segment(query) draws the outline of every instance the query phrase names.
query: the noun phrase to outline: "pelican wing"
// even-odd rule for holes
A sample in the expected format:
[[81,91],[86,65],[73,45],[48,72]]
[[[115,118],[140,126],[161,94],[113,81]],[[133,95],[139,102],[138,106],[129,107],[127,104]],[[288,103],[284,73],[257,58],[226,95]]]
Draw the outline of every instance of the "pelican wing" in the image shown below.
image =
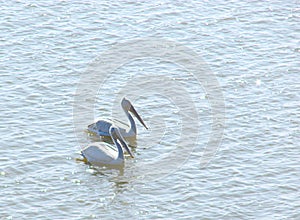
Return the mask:
[[109,145],[105,143],[101,142],[102,143],[95,143],[92,145],[87,146],[87,147],[82,150],[82,154],[89,162],[94,163],[110,164],[111,163],[118,158],[118,153],[116,149]]
[[89,125],[88,127],[88,131],[89,131],[96,134],[100,136],[110,136],[109,131],[110,126],[111,128],[112,122],[110,120],[102,119],[98,120],[98,121],[94,123]]
[[110,136],[109,132],[109,128],[110,128],[112,124],[117,127],[118,127],[121,133],[124,134],[126,133],[126,130],[129,130],[129,126],[125,123],[119,120],[115,119],[111,120],[107,119],[99,119],[98,121],[88,126],[88,130],[91,132],[96,134],[100,136]]
[[95,123],[97,128],[98,132],[99,135],[108,136],[110,136],[109,131],[110,126],[111,128],[112,122],[112,121],[104,119],[100,120],[99,120]]

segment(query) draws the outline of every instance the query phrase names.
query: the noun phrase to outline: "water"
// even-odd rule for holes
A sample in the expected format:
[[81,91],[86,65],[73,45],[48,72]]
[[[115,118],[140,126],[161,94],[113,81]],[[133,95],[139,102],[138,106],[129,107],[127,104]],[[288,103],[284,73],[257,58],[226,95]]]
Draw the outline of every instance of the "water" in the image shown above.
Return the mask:
[[[114,3],[91,1],[42,1],[34,3],[23,1],[1,1],[0,50],[0,69],[1,73],[0,90],[0,109],[2,121],[0,128],[0,182],[1,192],[0,213],[1,219],[100,219],[123,218],[146,219],[169,218],[218,219],[300,219],[299,184],[300,180],[299,123],[299,103],[300,37],[299,20],[300,14],[299,1],[248,2],[236,1],[175,2],[170,1],[142,2],[127,1]],[[159,169],[154,165],[169,157],[169,152],[178,148],[178,131],[182,125],[181,111],[177,105],[159,94],[144,94],[133,103],[151,129],[147,131],[138,125],[139,134],[134,152],[135,159],[126,161],[124,171],[90,167],[76,160],[82,143],[95,141],[82,131],[82,138],[74,133],[73,106],[77,86],[90,63],[100,54],[118,43],[145,37],[161,37],[181,43],[201,55],[217,78],[222,87],[226,108],[226,124],[221,146],[207,167],[200,169],[200,160],[211,129],[212,121],[209,104],[204,89],[195,90],[195,84],[182,68],[150,58],[123,65],[97,93],[94,111],[95,116],[111,116],[112,109],[124,118],[117,101],[124,85],[130,84],[129,76],[147,76],[149,81],[158,76],[172,77],[175,83],[187,86],[195,105],[199,109],[199,139],[184,162],[167,176],[154,180],[143,174],[144,169],[151,172],[151,167],[144,168],[140,165],[153,164],[153,172]],[[156,131],[166,132],[158,141],[150,136]],[[128,80],[123,82],[118,75]],[[163,123],[155,118],[164,118]]]

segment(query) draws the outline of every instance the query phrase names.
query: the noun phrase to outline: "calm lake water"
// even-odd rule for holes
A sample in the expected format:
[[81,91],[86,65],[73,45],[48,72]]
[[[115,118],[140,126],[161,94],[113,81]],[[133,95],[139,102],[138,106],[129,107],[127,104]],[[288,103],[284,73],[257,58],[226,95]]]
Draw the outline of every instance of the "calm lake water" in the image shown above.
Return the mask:
[[[98,1],[52,1],[45,0],[36,2],[24,1],[1,1],[0,50],[0,117],[0,186],[1,192],[0,219],[177,219],[300,219],[300,144],[300,85],[299,81],[300,63],[300,12],[299,1],[215,1],[156,1],[146,2],[124,1],[120,2]],[[126,121],[119,103],[121,97],[128,96],[150,129],[146,130],[138,123],[138,136],[133,148],[135,159],[126,159],[124,168],[119,170],[102,167],[92,167],[77,160],[81,148],[86,144],[99,140],[83,131],[92,120],[84,121],[82,128],[76,129],[75,99],[79,86],[97,57],[117,44],[133,40],[156,37],[176,42],[199,54],[217,79],[224,95],[225,113],[225,128],[221,143],[208,165],[201,168],[200,161],[212,130],[213,120],[210,103],[205,87],[188,74],[184,68],[173,63],[147,57],[123,65],[116,70],[82,103],[83,107],[88,103],[94,105],[89,118],[117,116]],[[169,95],[181,94],[169,89],[173,82],[178,92],[185,91],[190,95],[173,102]],[[190,105],[197,109],[197,118],[185,112],[186,97],[190,98]],[[185,119],[194,121],[199,127],[185,125]],[[168,169],[169,161],[176,164],[175,169]],[[165,80],[166,86],[158,83],[157,79]],[[192,138],[196,131],[197,139]],[[169,152],[178,152],[178,156]]]

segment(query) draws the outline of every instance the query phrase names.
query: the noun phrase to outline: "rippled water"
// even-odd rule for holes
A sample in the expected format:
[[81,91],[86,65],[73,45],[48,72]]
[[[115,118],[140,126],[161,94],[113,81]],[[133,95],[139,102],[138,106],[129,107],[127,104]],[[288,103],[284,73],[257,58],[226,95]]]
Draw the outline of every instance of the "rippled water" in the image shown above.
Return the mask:
[[[262,2],[224,1],[184,2],[178,1],[142,2],[126,1],[122,2],[72,1],[1,1],[0,45],[0,70],[1,74],[0,89],[0,112],[2,120],[0,127],[0,185],[1,191],[0,216],[4,219],[101,219],[121,218],[148,219],[167,218],[222,219],[300,219],[300,201],[299,184],[300,180],[299,111],[300,30],[299,23],[300,14],[299,1],[280,1]],[[94,116],[110,116],[113,108],[124,118],[118,103],[113,107],[118,97],[126,94],[120,93],[120,87],[129,84],[128,76],[148,76],[150,81],[156,77],[167,76],[187,87],[195,106],[199,109],[199,139],[184,162],[168,175],[155,180],[143,175],[143,165],[153,164],[155,172],[157,162],[171,151],[180,147],[176,145],[181,124],[180,110],[169,99],[158,94],[144,94],[133,103],[151,129],[147,131],[138,125],[139,135],[134,149],[135,159],[126,161],[124,170],[94,168],[77,161],[82,143],[94,141],[93,137],[87,136],[82,126],[82,137],[74,133],[73,107],[77,86],[90,63],[100,54],[120,42],[145,37],[165,38],[181,43],[201,55],[217,78],[222,87],[226,108],[226,124],[221,146],[207,167],[200,169],[200,160],[211,129],[212,120],[209,103],[204,89],[194,90],[195,82],[186,76],[184,70],[175,65],[163,63],[153,59],[140,60],[124,65],[97,92],[97,100],[89,100],[95,102]],[[150,137],[152,133],[161,129],[158,117],[163,117],[163,134],[159,140]],[[145,167],[148,172],[152,167]],[[126,76],[127,82],[121,79]]]

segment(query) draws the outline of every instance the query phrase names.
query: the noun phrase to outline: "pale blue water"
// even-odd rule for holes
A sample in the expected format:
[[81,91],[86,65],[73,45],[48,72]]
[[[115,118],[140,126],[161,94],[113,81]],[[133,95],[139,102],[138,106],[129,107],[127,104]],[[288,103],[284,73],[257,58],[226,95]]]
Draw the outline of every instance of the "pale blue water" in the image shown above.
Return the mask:
[[[171,219],[300,219],[300,148],[299,143],[300,129],[300,85],[299,80],[300,62],[300,14],[299,1],[273,1],[269,2],[251,1],[203,1],[175,1],[143,2],[127,1],[111,3],[107,1],[2,1],[0,18],[0,118],[0,186],[1,190],[0,211],[1,219],[150,219],[164,218]],[[222,87],[226,108],[226,125],[221,145],[215,156],[206,168],[200,168],[200,159],[211,128],[210,106],[203,90],[195,93],[193,81],[187,79],[182,69],[151,59],[132,62],[116,71],[113,83],[109,82],[98,90],[99,96],[95,103],[95,116],[111,116],[112,97],[118,96],[125,76],[143,74],[149,76],[149,81],[158,76],[170,76],[187,87],[199,110],[200,136],[192,153],[179,168],[165,177],[155,180],[143,175],[143,165],[156,164],[160,156],[168,156],[168,152],[175,148],[181,123],[180,113],[174,104],[158,94],[146,94],[140,99],[135,101],[135,106],[152,130],[147,131],[138,125],[139,132],[135,154],[135,159],[126,161],[124,173],[114,170],[99,168],[94,169],[78,161],[81,142],[94,141],[89,137],[79,140],[74,131],[73,106],[77,85],[91,62],[100,54],[118,43],[145,37],[160,37],[178,42],[201,55],[217,78]],[[169,128],[161,139],[160,145],[152,145],[151,132],[161,129],[161,124]],[[158,117],[163,117],[165,121],[161,122]],[[123,117],[121,109],[116,108]]]

